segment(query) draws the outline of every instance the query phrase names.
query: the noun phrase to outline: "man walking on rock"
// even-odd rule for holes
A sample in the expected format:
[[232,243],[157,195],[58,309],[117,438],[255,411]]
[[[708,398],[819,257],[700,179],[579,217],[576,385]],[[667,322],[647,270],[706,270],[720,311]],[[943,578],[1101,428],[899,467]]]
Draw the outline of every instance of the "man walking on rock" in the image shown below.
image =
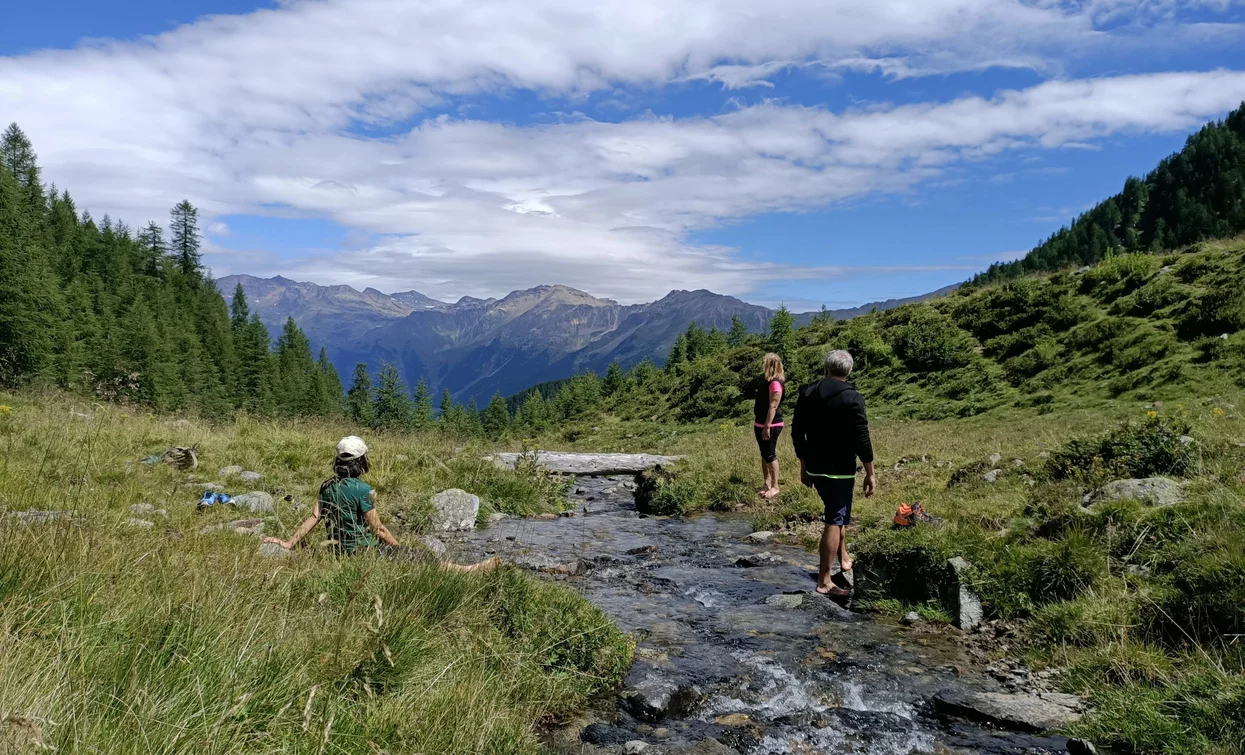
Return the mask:
[[798,396],[792,423],[792,440],[801,465],[800,482],[816,489],[824,504],[825,525],[820,544],[817,592],[838,597],[850,596],[849,591],[834,584],[831,579],[831,568],[836,557],[843,573],[851,572],[854,567],[846,546],[845,529],[850,522],[857,457],[864,466],[865,474],[862,491],[866,497],[872,496],[877,488],[873,454],[864,399],[847,380],[854,366],[853,358],[847,351],[835,350],[827,354],[823,362],[825,378],[820,381],[803,387]]

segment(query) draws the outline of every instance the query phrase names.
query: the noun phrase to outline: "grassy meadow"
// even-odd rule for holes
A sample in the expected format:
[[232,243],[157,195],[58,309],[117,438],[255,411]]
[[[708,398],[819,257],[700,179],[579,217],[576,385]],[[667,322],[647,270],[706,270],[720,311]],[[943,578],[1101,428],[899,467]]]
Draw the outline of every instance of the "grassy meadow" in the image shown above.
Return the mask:
[[[284,560],[260,557],[255,539],[230,532],[199,534],[204,526],[252,516],[244,511],[195,510],[202,487],[190,480],[215,481],[218,468],[235,463],[265,475],[260,484],[226,484],[230,494],[255,489],[277,491],[277,512],[264,523],[268,534],[287,534],[305,516],[340,436],[352,429],[329,423],[272,423],[244,419],[218,426],[83,403],[58,395],[0,394],[0,461],[0,738],[0,752],[185,753],[532,753],[540,751],[536,730],[617,685],[630,660],[630,643],[602,614],[571,591],[508,568],[471,576],[370,558],[337,559],[313,545]],[[481,494],[485,509],[524,514],[558,509],[561,487],[540,476],[503,472],[479,460],[479,448],[430,432],[419,436],[366,434],[376,460],[369,479],[379,491],[381,512],[400,540],[419,531],[428,495],[450,486]],[[192,473],[137,461],[174,445],[197,446],[202,464]],[[47,523],[21,524],[12,513],[32,509],[70,512]],[[147,503],[168,513],[131,513],[130,506]],[[150,529],[131,525],[135,516],[155,523]]]

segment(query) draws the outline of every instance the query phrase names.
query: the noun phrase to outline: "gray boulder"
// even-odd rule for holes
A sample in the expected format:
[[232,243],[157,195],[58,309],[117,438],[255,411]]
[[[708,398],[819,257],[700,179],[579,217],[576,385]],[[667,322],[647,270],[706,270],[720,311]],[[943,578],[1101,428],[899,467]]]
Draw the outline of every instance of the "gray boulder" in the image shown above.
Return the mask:
[[129,506],[130,512],[139,515],[154,515],[167,518],[169,513],[164,509],[157,509],[154,505],[147,503],[140,503]]
[[917,612],[912,611],[905,614],[901,621],[902,624],[909,626],[917,624],[921,622],[921,617]]
[[[1073,696],[1062,696],[1058,699],[1029,694],[1012,694],[997,692],[977,692],[959,689],[941,691],[934,699],[935,710],[943,713],[998,725],[1014,729],[1041,733],[1060,730],[1080,719],[1079,700]],[[1075,700],[1077,705],[1064,704]]]
[[982,480],[988,483],[995,483],[1003,472],[1002,469],[995,468],[982,475]]
[[774,537],[774,533],[771,531],[759,531],[749,534],[746,538],[747,540],[758,543],[765,543],[770,541]]
[[447,551],[447,547],[442,541],[435,537],[431,536],[421,536],[419,539],[420,544],[426,548],[439,558],[445,555]]
[[259,546],[258,552],[262,556],[270,558],[287,558],[292,555],[290,550],[276,543],[263,542]]
[[1085,496],[1083,500],[1084,505],[1091,506],[1102,502],[1126,499],[1136,500],[1153,507],[1166,507],[1185,501],[1187,484],[1165,477],[1151,477],[1136,479],[1116,480]]
[[653,721],[672,716],[676,716],[688,710],[695,704],[699,697],[694,688],[677,684],[669,679],[654,673],[649,673],[637,683],[625,689],[622,695],[624,703],[631,713],[642,720]]
[[142,529],[150,529],[154,527],[154,522],[139,518],[128,518],[125,524],[130,527]]
[[254,491],[233,497],[233,505],[240,507],[245,507],[249,512],[259,514],[266,514],[274,512],[275,500],[271,494],[261,491]]
[[739,558],[734,562],[736,567],[750,568],[784,564],[785,560],[767,551],[759,553],[743,556]]
[[650,744],[641,740],[631,740],[623,744],[622,750],[623,755],[639,755],[650,749]]
[[259,473],[252,471],[242,471],[239,476],[243,481],[251,483],[259,482],[263,476]]
[[223,477],[229,477],[243,473],[243,467],[236,465],[231,465],[221,468],[218,472],[218,476]]
[[448,489],[433,496],[431,500],[434,510],[432,516],[432,530],[439,531],[474,530],[480,504],[479,497],[459,489]]
[[955,578],[950,597],[950,602],[955,625],[963,631],[972,631],[980,625],[984,618],[984,609],[980,599],[970,586],[969,579],[972,569],[971,563],[958,556],[949,560],[948,564],[954,572]]

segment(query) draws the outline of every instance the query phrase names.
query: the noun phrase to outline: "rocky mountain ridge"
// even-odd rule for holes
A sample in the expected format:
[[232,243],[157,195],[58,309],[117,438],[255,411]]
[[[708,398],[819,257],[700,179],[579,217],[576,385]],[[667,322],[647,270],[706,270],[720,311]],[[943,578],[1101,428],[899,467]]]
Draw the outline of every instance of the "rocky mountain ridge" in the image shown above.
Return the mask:
[[[501,299],[464,297],[454,303],[438,301],[415,291],[386,294],[371,287],[361,291],[345,285],[323,286],[276,276],[271,279],[237,274],[217,280],[222,293],[228,298],[241,283],[252,311],[257,312],[275,338],[286,319],[292,316],[317,348],[323,346],[345,381],[358,361],[367,363],[374,373],[383,361],[395,364],[409,386],[424,378],[435,392],[448,388],[459,401],[486,401],[496,390],[508,395],[540,382],[566,377],[588,368],[602,373],[614,360],[626,367],[648,358],[661,364],[678,334],[694,321],[706,328],[729,329],[733,317],[739,317],[753,332],[766,329],[772,310],[705,290],[675,290],[655,302],[625,305],[562,285],[544,285],[512,292]],[[885,309],[913,300],[905,299],[828,312],[831,317],[852,317],[875,306]],[[809,321],[815,313],[797,314],[797,321]]]

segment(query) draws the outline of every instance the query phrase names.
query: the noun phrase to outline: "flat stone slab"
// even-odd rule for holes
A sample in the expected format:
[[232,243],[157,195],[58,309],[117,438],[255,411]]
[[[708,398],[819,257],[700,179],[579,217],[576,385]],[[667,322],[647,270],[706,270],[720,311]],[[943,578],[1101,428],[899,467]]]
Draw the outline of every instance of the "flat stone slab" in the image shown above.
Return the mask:
[[1059,694],[1032,695],[1028,694],[1011,694],[996,692],[974,692],[966,690],[945,690],[933,698],[936,710],[948,714],[999,725],[1008,728],[1039,733],[1059,730],[1081,719],[1081,713],[1077,708],[1080,702],[1075,696]]
[[[536,463],[554,473],[587,476],[600,476],[630,474],[637,474],[658,465],[669,465],[683,458],[679,456],[666,456],[646,454],[598,453],[580,453],[541,451],[536,453]],[[501,467],[513,469],[520,458],[522,454],[510,452],[494,454],[488,457]]]

